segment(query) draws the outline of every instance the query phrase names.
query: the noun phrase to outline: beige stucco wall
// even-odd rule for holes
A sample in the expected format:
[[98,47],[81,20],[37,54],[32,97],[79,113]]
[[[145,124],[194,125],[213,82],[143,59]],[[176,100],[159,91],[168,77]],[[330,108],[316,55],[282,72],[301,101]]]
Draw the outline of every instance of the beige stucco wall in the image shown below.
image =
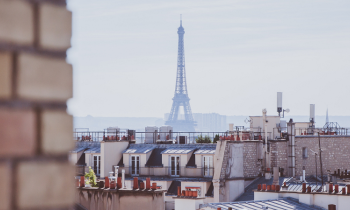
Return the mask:
[[308,129],[311,124],[310,122],[295,122],[295,135],[301,135],[302,132],[306,131],[307,127]]
[[113,165],[117,165],[119,162],[122,156],[122,152],[128,147],[129,143],[128,141],[102,141],[101,144],[101,177],[109,176],[108,172],[115,169],[112,168]]
[[[280,123],[280,117],[278,116],[266,116],[267,124],[267,132],[271,132],[271,135],[268,134],[268,137],[274,139],[277,134],[276,125],[278,123]],[[250,126],[250,130],[256,132],[258,132],[258,127],[260,127],[262,132],[263,131],[264,131],[263,117],[261,116],[250,116],[250,121],[251,119]]]

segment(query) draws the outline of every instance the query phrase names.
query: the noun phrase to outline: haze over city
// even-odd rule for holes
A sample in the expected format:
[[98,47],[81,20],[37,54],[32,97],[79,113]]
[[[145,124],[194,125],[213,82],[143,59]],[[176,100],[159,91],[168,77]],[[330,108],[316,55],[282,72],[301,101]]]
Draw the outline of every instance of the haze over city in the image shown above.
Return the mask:
[[224,115],[261,115],[262,108],[267,108],[268,115],[276,115],[276,92],[283,92],[283,107],[291,110],[290,115],[309,115],[309,104],[316,104],[316,115],[325,115],[327,107],[330,115],[350,116],[348,91],[350,87],[348,80],[350,73],[350,40],[349,1],[294,1],[290,2],[270,1],[259,2],[243,1],[167,1],[84,1],[74,0],[68,2],[68,8],[73,11],[73,26],[72,47],[68,52],[68,62],[72,63],[74,68],[74,98],[68,101],[69,112],[75,116],[116,117],[154,117],[163,118],[164,113],[169,113],[174,95],[177,55],[177,29],[180,23],[180,13],[183,18],[187,84],[192,113],[218,113]]

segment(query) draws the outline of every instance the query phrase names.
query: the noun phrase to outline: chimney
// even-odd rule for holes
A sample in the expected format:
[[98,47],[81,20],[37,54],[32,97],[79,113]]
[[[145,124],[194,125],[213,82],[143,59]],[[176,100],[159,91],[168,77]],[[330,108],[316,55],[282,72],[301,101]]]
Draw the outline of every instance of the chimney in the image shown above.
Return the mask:
[[107,177],[105,177],[105,188],[109,188],[109,178]]
[[156,190],[157,189],[157,185],[156,182],[153,182],[152,185],[152,190]]
[[133,188],[134,190],[138,189],[138,178],[136,177],[134,177],[134,181]]
[[150,178],[148,178],[150,177],[146,178],[146,190],[150,190],[151,188],[150,182]]
[[143,181],[141,182],[140,183],[140,190],[143,190],[145,187],[145,185]]
[[311,193],[311,186],[308,186],[307,189],[307,193]]
[[280,192],[280,185],[276,185],[276,192]]
[[122,172],[122,188],[125,189],[126,188],[125,183],[125,169],[123,169]]
[[339,185],[337,184],[335,184],[335,193],[339,193]]
[[177,194],[178,197],[181,196],[181,185],[180,187],[179,185],[177,191],[178,189]]
[[336,210],[336,205],[334,204],[329,204],[328,206],[328,210]]
[[258,184],[257,189],[259,191],[261,191],[261,184]]
[[85,187],[85,183],[84,176],[81,176],[80,179],[80,187]]
[[118,177],[117,180],[117,189],[123,188],[122,187],[122,177]]
[[332,193],[333,191],[333,184],[331,182],[329,185],[329,193]]
[[305,193],[306,191],[306,183],[302,183],[302,193]]
[[266,191],[266,184],[262,184],[262,191]]

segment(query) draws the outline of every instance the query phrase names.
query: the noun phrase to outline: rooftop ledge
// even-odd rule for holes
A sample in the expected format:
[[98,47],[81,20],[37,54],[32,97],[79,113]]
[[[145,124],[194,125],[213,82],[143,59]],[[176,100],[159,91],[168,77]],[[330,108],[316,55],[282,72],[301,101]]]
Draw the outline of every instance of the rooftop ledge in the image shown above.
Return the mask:
[[349,197],[350,195],[350,194],[342,194],[341,192],[337,193],[321,192],[313,192],[309,193],[305,192],[305,193],[297,191],[292,191],[280,190],[279,192],[271,191],[260,191],[256,189],[254,190],[253,191],[253,192],[266,193],[277,193],[275,194],[282,193],[290,193],[308,195],[314,194],[327,195],[345,196]]

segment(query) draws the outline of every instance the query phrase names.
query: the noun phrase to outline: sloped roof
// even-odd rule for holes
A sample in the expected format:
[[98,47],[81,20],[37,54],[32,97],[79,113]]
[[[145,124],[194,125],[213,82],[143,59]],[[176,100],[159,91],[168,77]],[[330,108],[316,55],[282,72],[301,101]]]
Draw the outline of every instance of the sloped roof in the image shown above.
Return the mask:
[[205,148],[197,150],[194,154],[215,154],[216,148],[212,148],[208,147],[209,148]]
[[83,153],[100,153],[100,147],[93,147],[88,149]]
[[92,148],[100,148],[100,142],[76,142],[75,148],[69,152],[73,153],[77,153],[82,151],[85,150]]
[[179,147],[177,148],[169,148],[161,152],[161,154],[187,154],[191,152],[197,148],[193,147],[189,147],[185,148],[183,147]]
[[152,145],[145,144],[139,145],[141,144],[130,144],[130,145],[127,149],[123,151],[123,153],[134,154],[145,154],[152,151],[152,150],[156,148],[156,146]]
[[274,210],[288,209],[305,210],[313,209],[320,210],[325,210],[325,209],[321,207],[304,204],[299,202],[297,199],[288,197],[286,198],[270,200],[252,201],[231,202],[215,203],[201,204],[199,208],[210,207],[213,209],[221,208],[222,210],[226,210],[230,207],[233,209],[264,209],[265,206],[269,209]]
[[146,166],[155,167],[161,167],[163,166],[162,161],[162,157],[161,152],[166,149],[164,148],[157,148],[153,149],[152,153],[149,158],[146,164]]

